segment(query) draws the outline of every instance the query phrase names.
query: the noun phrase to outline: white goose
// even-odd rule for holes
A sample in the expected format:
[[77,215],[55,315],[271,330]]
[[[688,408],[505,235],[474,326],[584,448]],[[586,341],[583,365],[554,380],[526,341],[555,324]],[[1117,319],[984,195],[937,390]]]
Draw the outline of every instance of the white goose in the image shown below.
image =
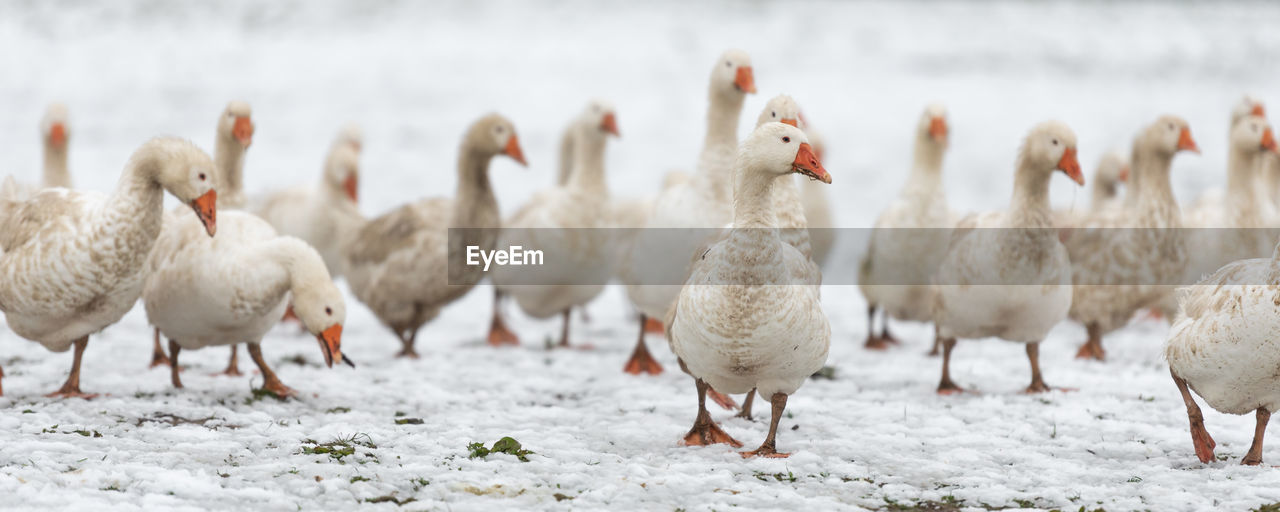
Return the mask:
[[780,237],[773,206],[774,186],[795,171],[829,183],[831,178],[821,166],[801,129],[779,123],[768,123],[754,131],[743,144],[735,166],[734,215],[732,232],[696,259],[691,274],[666,318],[668,338],[684,369],[695,377],[699,406],[694,426],[684,439],[687,444],[698,445],[722,442],[742,446],[714,423],[704,405],[709,385],[728,393],[745,393],[754,389],[771,399],[772,413],[769,434],[758,449],[743,456],[786,457],[776,450],[776,432],[788,398],[826,362],[831,332],[819,298],[820,274],[811,260]]
[[[1229,123],[1229,132],[1242,119],[1251,116],[1265,117],[1265,105],[1258,99],[1249,95],[1244,95],[1239,101],[1234,104],[1230,112]],[[1187,210],[1188,215],[1203,209],[1214,210],[1223,208],[1228,201],[1227,192],[1219,187],[1207,191],[1200,195]]]
[[[523,165],[525,161],[512,123],[500,115],[490,114],[479,119],[468,128],[461,145],[457,164],[458,184],[455,198],[426,199],[400,207],[370,221],[357,230],[343,257],[346,276],[353,293],[402,341],[401,357],[418,357],[413,343],[421,326],[435,318],[442,307],[466,294],[483,277],[482,268],[450,260],[451,256],[461,258],[466,252],[465,246],[475,246],[484,251],[493,251],[501,222],[497,202],[490,184],[489,167],[494,156],[507,155]],[[450,237],[449,228],[470,228]]]
[[60,103],[53,103],[48,106],[40,124],[40,129],[44,151],[43,162],[43,187],[53,187],[72,188],[72,182],[68,169],[68,144],[70,136],[68,125],[68,116],[67,107]]
[[63,352],[74,346],[73,366],[66,382],[53,396],[69,397],[84,396],[79,387],[80,362],[90,335],[118,321],[136,302],[143,289],[145,260],[161,230],[164,190],[193,208],[210,237],[215,233],[216,199],[214,166],[208,155],[186,140],[159,137],[142,145],[129,160],[115,192],[110,195],[57,188],[44,190],[24,202],[0,201],[0,310],[5,312],[8,326],[20,336],[38,342],[54,352]]
[[278,235],[267,222],[249,213],[226,211],[220,220],[221,233],[215,238],[201,236],[197,219],[189,215],[176,218],[164,229],[147,261],[148,276],[143,294],[148,321],[169,338],[172,384],[181,389],[178,359],[181,350],[220,345],[248,344],[250,355],[264,376],[264,388],[282,398],[296,395],[295,391],[284,385],[263,359],[260,346],[263,336],[279,321],[289,301],[304,327],[319,340],[326,364],[331,368],[335,360],[352,363],[342,355],[340,347],[345,311],[344,301],[316,250],[297,238]]
[[[742,50],[729,50],[720,56],[712,68],[709,87],[706,132],[695,175],[688,180],[678,179],[660,193],[645,224],[622,263],[622,271],[628,276],[626,290],[629,298],[640,312],[640,324],[645,327],[651,319],[663,318],[680,291],[690,256],[705,240],[696,233],[687,240],[676,240],[672,233],[682,228],[703,228],[709,233],[733,221],[731,200],[734,159],[737,153],[737,130],[745,95],[756,92],[750,58]],[[717,399],[725,407],[732,403]]]
[[[243,171],[245,155],[251,143],[255,128],[251,118],[251,108],[245,101],[230,101],[218,117],[215,132],[215,145],[214,162],[217,172],[219,193],[218,200],[218,208],[225,210],[241,209],[246,207],[247,200],[243,188]],[[155,329],[153,335],[153,355],[149,367],[172,364],[162,348],[159,329]],[[237,345],[232,345],[228,365],[221,375],[238,376],[242,375],[238,367]],[[181,211],[173,211],[166,215],[166,223],[177,216],[186,215]]]
[[1168,284],[1179,280],[1186,270],[1188,255],[1183,221],[1170,183],[1170,170],[1174,156],[1181,151],[1198,151],[1186,121],[1175,116],[1162,116],[1146,128],[1135,138],[1132,151],[1133,181],[1126,207],[1098,212],[1080,221],[1066,240],[1073,268],[1073,298],[1069,317],[1085,326],[1089,338],[1076,354],[1078,358],[1106,359],[1101,337],[1127,324],[1137,310],[1150,307],[1160,308],[1164,299],[1172,290]]
[[1200,461],[1206,464],[1213,461],[1215,443],[1205,428],[1202,414],[1189,390],[1193,390],[1212,407],[1221,412],[1239,415],[1256,412],[1256,426],[1252,445],[1241,463],[1247,465],[1262,464],[1263,438],[1271,413],[1280,407],[1280,378],[1275,371],[1280,365],[1280,352],[1275,344],[1276,333],[1280,331],[1280,317],[1276,306],[1280,301],[1280,244],[1269,258],[1243,260],[1231,263],[1192,286],[1179,289],[1179,313],[1172,325],[1164,351],[1174,381],[1180,391],[1188,413],[1194,449]]
[[[927,283],[946,253],[952,219],[942,180],[942,162],[949,144],[949,129],[945,107],[936,104],[926,107],[916,125],[911,170],[899,195],[878,217],[859,271],[859,288],[868,302],[867,314],[868,330],[864,347],[881,351],[897,341],[888,330],[889,318],[915,322],[931,322],[934,288]],[[884,316],[879,336],[875,335],[874,322],[876,309],[882,310]]]
[[1041,375],[1038,357],[1040,343],[1052,327],[1064,319],[1071,304],[1071,267],[1066,251],[1053,228],[1048,198],[1049,181],[1054,171],[1061,171],[1081,186],[1085,183],[1076,155],[1076,135],[1062,122],[1050,121],[1036,125],[1026,137],[1018,154],[1012,200],[1007,210],[970,215],[956,225],[947,254],[937,272],[934,317],[943,349],[942,377],[937,392],[947,394],[963,391],[950,378],[949,361],[957,338],[996,337],[1025,344],[1032,375],[1027,392],[1049,391]]
[[359,153],[352,145],[335,142],[326,160],[319,186],[297,187],[277,192],[263,198],[255,212],[273,226],[280,235],[297,237],[308,243],[320,253],[331,276],[338,277],[342,275],[341,259],[345,244],[365,222],[358,208]]
[[[827,195],[827,186],[817,181],[798,176],[794,179],[800,181],[800,190],[812,253],[812,259],[820,266],[824,266],[835,243],[835,236],[833,216]],[[810,141],[815,154],[820,161],[825,161],[827,153],[824,138],[806,119],[801,113],[799,119]]]
[[[605,150],[608,137],[619,136],[615,107],[606,101],[593,100],[577,118],[573,126],[573,164],[566,184],[536,194],[505,222],[498,246],[535,248],[544,252],[544,263],[535,270],[503,266],[496,267],[490,273],[496,293],[511,295],[527,315],[536,318],[563,317],[559,347],[569,347],[570,308],[584,305],[596,297],[613,274],[612,231],[609,216],[609,193],[605,178]],[[500,311],[495,299],[495,316]]]

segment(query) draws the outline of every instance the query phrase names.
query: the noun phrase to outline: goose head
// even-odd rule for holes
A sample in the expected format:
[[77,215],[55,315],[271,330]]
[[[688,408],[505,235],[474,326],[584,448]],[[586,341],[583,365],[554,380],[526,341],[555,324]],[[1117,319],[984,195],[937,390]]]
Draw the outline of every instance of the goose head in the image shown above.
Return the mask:
[[1245,94],[1233,107],[1231,113],[1231,126],[1233,127],[1244,118],[1251,116],[1265,117],[1265,108],[1262,101],[1250,95]]
[[917,124],[917,139],[926,143],[933,144],[943,149],[947,148],[949,140],[949,127],[946,108],[940,104],[931,104],[926,107]]
[[354,367],[354,363],[341,352],[341,340],[345,318],[345,303],[341,293],[332,281],[317,254],[314,258],[319,266],[315,271],[301,276],[295,275],[291,291],[292,297],[293,311],[307,331],[317,339],[328,367],[332,367],[335,361],[343,362]]
[[1231,132],[1230,141],[1232,149],[1253,156],[1266,151],[1278,152],[1275,138],[1271,127],[1263,117],[1251,115],[1243,118],[1235,124]]
[[617,122],[616,110],[612,103],[597,99],[590,102],[579,119],[588,129],[586,133],[590,136],[604,137],[608,136],[621,137]]
[[358,154],[362,152],[364,136],[363,131],[360,125],[354,122],[350,122],[342,127],[333,142],[334,147],[343,146],[349,147]]
[[765,172],[775,177],[796,173],[830,184],[831,177],[822,166],[803,131],[796,127],[778,122],[771,122],[760,126],[744,141],[740,156],[747,162],[749,167],[757,172]]
[[466,142],[473,150],[487,156],[504,155],[511,158],[523,166],[527,166],[513,123],[499,114],[489,114],[475,122],[469,129],[466,136]]
[[1188,122],[1181,118],[1170,114],[1160,117],[1140,134],[1134,145],[1143,145],[1160,156],[1170,158],[1179,151],[1188,151],[1199,153],[1199,149],[1191,135]]
[[1109,151],[1100,158],[1094,174],[1094,187],[1103,197],[1108,198],[1116,196],[1120,185],[1128,182],[1131,169],[1127,158],[1121,153],[1114,151]]
[[758,127],[770,122],[778,122],[796,127],[800,127],[801,119],[800,109],[797,103],[789,95],[781,94],[769,100],[756,121]]
[[756,89],[750,57],[745,51],[736,50],[729,50],[722,54],[713,67],[711,77],[711,90],[713,95],[740,99],[746,94],[756,93]]
[[159,185],[183,203],[188,205],[192,208],[210,236],[214,236],[216,229],[216,173],[214,164],[209,155],[188,141],[174,138],[157,138],[147,143],[135,153],[135,157],[143,154],[157,158],[159,164],[155,179]]
[[53,103],[48,106],[40,124],[40,129],[46,148],[65,150],[69,137],[67,107],[61,103]]
[[1077,138],[1073,131],[1064,123],[1057,121],[1047,121],[1034,127],[1026,138],[1021,152],[1022,164],[1031,169],[1045,169],[1051,172],[1060,170],[1079,185],[1084,185],[1085,181],[1077,156]]
[[251,117],[251,109],[248,103],[241,101],[230,101],[219,118],[217,130],[218,136],[222,139],[239,145],[242,150],[250,146],[254,132],[254,127]]
[[337,145],[333,150],[326,164],[324,175],[325,185],[331,190],[341,190],[345,196],[353,203],[358,203],[359,163],[359,153],[351,145]]

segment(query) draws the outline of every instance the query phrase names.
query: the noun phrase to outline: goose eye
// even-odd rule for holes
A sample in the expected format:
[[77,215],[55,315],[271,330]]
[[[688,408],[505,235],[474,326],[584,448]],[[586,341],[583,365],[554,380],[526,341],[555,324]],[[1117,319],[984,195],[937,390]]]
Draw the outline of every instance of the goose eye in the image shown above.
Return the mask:
[[205,181],[206,179],[206,174],[204,173],[199,173],[198,175],[198,179],[201,181]]
[[325,310],[326,315],[332,315],[332,308],[330,307],[326,307]]
[[1167,125],[1169,130],[1175,130],[1175,127],[1173,123],[1170,123]]
[[732,67],[732,63],[728,61],[725,62],[726,67]]
[[776,112],[771,112],[771,117],[776,117]]
[[1057,140],[1056,138],[1052,140],[1052,144],[1056,146],[1060,144],[1059,143],[1058,138]]
[[782,141],[785,143],[790,143],[791,140],[789,136],[784,136],[783,138],[782,136]]
[[501,134],[504,130],[502,126],[496,126],[495,129],[495,133]]

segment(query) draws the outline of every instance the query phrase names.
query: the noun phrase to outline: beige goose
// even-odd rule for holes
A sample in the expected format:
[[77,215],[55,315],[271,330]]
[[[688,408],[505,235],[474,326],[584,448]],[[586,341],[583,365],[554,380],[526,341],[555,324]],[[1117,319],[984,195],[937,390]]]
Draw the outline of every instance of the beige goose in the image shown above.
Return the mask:
[[578,115],[574,124],[573,163],[567,183],[536,194],[503,224],[503,233],[499,239],[498,247],[520,246],[544,251],[544,263],[533,270],[522,267],[497,266],[491,270],[490,276],[495,286],[494,327],[502,327],[498,299],[499,294],[510,295],[527,315],[536,318],[563,317],[559,347],[569,347],[570,308],[584,305],[596,297],[613,274],[612,233],[609,216],[609,194],[605,177],[605,151],[608,138],[619,136],[615,107],[606,101],[594,100]]
[[1105,358],[1102,337],[1126,324],[1138,309],[1158,307],[1171,290],[1169,284],[1178,281],[1186,270],[1188,258],[1183,222],[1170,182],[1170,170],[1174,156],[1181,151],[1198,151],[1186,121],[1175,116],[1162,116],[1146,128],[1135,138],[1132,151],[1133,183],[1126,208],[1103,211],[1085,218],[1072,230],[1066,240],[1073,268],[1073,298],[1069,317],[1085,326],[1089,337],[1076,356],[1101,360]]
[[742,446],[715,424],[704,405],[709,385],[728,393],[742,393],[757,389],[760,394],[771,398],[772,414],[769,433],[759,448],[743,456],[786,457],[776,449],[776,432],[788,398],[826,361],[830,339],[830,328],[819,298],[820,277],[810,259],[780,237],[773,205],[774,186],[795,171],[829,183],[831,178],[821,166],[801,129],[780,123],[768,123],[755,130],[743,143],[735,166],[733,227],[730,234],[696,259],[691,274],[666,319],[668,339],[686,371],[695,377],[699,405],[694,425],[684,439],[687,444],[727,443]]
[[1194,390],[1212,407],[1221,412],[1238,415],[1256,412],[1256,426],[1252,445],[1242,460],[1245,465],[1262,464],[1263,439],[1271,413],[1280,407],[1280,378],[1275,370],[1280,364],[1280,350],[1275,341],[1280,328],[1280,246],[1276,246],[1270,257],[1237,261],[1225,266],[1194,285],[1179,290],[1179,313],[1172,325],[1164,351],[1172,375],[1186,406],[1194,449],[1201,463],[1213,462],[1215,443],[1205,427],[1202,413],[1190,391]]
[[1035,126],[1025,138],[1018,155],[1011,203],[1006,210],[971,215],[961,220],[955,228],[949,249],[937,272],[934,317],[943,349],[942,373],[938,393],[947,394],[963,391],[950,378],[949,363],[957,338],[998,337],[1008,341],[1025,344],[1032,374],[1028,392],[1040,392],[1049,390],[1042,377],[1039,364],[1039,345],[1052,327],[1064,319],[1071,304],[1071,267],[1066,251],[1053,228],[1048,198],[1049,181],[1055,171],[1062,171],[1079,185],[1085,183],[1076,155],[1076,135],[1062,122],[1050,121]]
[[[1241,120],[1249,116],[1265,117],[1265,106],[1260,100],[1249,95],[1245,95],[1233,105],[1229,117],[1229,131]],[[1206,209],[1213,210],[1222,208],[1228,201],[1227,192],[1219,187],[1207,191],[1200,195],[1187,209],[1187,213],[1192,214],[1196,211]],[[1176,304],[1172,305],[1176,308]]]
[[265,334],[279,321],[289,301],[304,327],[318,339],[326,364],[331,367],[335,360],[351,363],[341,353],[341,335],[345,318],[345,304],[341,293],[333,283],[322,259],[315,249],[297,238],[279,235],[266,221],[246,212],[225,212],[220,220],[221,233],[215,238],[202,236],[197,219],[189,215],[176,218],[164,229],[147,261],[148,276],[143,294],[148,321],[169,339],[172,384],[181,389],[178,359],[181,350],[247,342],[251,357],[262,372],[265,389],[282,398],[296,395],[295,391],[282,383],[263,358],[260,345]]
[[161,230],[164,190],[193,208],[209,237],[215,233],[216,198],[214,166],[208,155],[187,141],[173,138],[156,138],[144,144],[130,157],[116,190],[111,195],[58,188],[47,189],[24,201],[0,200],[0,310],[6,314],[7,326],[20,336],[38,342],[54,352],[63,352],[74,346],[72,370],[62,388],[50,396],[84,396],[79,387],[80,362],[90,335],[116,322],[133,307],[143,290],[145,260]]
[[[824,266],[835,244],[835,236],[833,216],[827,195],[827,186],[817,181],[797,176],[796,180],[800,181],[800,191],[812,252],[812,259],[820,266]],[[827,158],[825,139],[801,113],[799,119],[817,157],[821,162]]]
[[[882,350],[897,341],[888,330],[889,318],[917,322],[931,322],[934,289],[929,283],[929,278],[937,268],[946,252],[952,220],[942,180],[942,162],[949,144],[949,129],[946,110],[942,105],[927,106],[916,124],[912,164],[907,180],[897,199],[886,208],[877,219],[859,270],[859,288],[868,302],[866,349]],[[880,334],[875,334],[874,321],[877,308],[884,312]]]
[[1085,211],[1065,210],[1054,210],[1054,226],[1060,228],[1073,228],[1089,217],[1108,210],[1122,208],[1127,201],[1120,195],[1120,188],[1128,182],[1131,169],[1128,157],[1117,151],[1108,151],[1100,158],[1091,178],[1091,189],[1089,206]]
[[[214,162],[217,172],[219,194],[217,207],[223,211],[246,208],[246,196],[243,190],[243,171],[245,155],[251,143],[255,127],[251,118],[251,108],[245,101],[230,101],[219,115],[216,125]],[[159,328],[153,331],[153,355],[149,366],[172,365],[171,361],[165,353],[161,341]],[[228,365],[221,374],[229,376],[238,376],[242,375],[238,367],[237,345],[232,345]],[[181,211],[174,211],[166,215],[166,223],[185,214]]]
[[[679,283],[686,277],[689,258],[705,240],[696,233],[691,237],[673,236],[678,230],[705,229],[708,235],[732,221],[732,189],[733,167],[737,152],[737,130],[745,95],[756,92],[750,57],[742,50],[728,50],[715,61],[710,74],[705,134],[696,174],[685,180],[679,174],[659,195],[644,226],[620,264],[628,297],[639,312],[641,326],[650,325],[650,320],[663,318],[680,291]],[[717,397],[717,402],[726,407],[733,405],[726,397]]]
[[[462,257],[469,245],[488,252],[494,250],[501,221],[496,199],[490,183],[489,166],[494,156],[507,155],[524,166],[524,159],[513,124],[500,115],[490,114],[479,119],[468,128],[461,145],[457,163],[458,182],[455,197],[427,199],[406,205],[371,220],[358,230],[346,248],[343,260],[346,276],[352,291],[402,343],[401,357],[417,357],[414,342],[418,329],[437,316],[441,308],[470,291],[483,276],[482,267],[449,262],[452,243],[454,256]],[[449,228],[473,228],[450,237]]]
[[280,235],[297,237],[308,243],[320,253],[332,277],[342,276],[341,260],[345,245],[365,221],[358,208],[359,153],[353,145],[335,142],[324,163],[320,183],[315,186],[293,188],[276,192],[264,198],[256,209],[257,214],[273,226]]

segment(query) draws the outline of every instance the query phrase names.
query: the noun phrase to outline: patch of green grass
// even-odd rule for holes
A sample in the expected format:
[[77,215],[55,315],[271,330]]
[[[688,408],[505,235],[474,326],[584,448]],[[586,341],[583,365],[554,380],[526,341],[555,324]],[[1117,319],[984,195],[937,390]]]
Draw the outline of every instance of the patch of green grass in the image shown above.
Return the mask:
[[829,380],[836,380],[836,368],[832,366],[824,366],[810,377],[813,379],[818,380],[822,379]]
[[395,420],[395,425],[420,425],[424,423],[423,419],[417,418],[400,418]]
[[365,481],[369,481],[370,479],[366,477],[362,476],[354,476],[350,478],[350,483],[355,483]]
[[100,490],[105,491],[124,492],[124,489],[120,488],[118,484],[113,484],[107,487],[100,488]]
[[759,480],[767,482],[770,477],[780,482],[795,482],[798,478],[790,471],[784,474],[780,472],[771,474],[760,471],[756,471],[752,474]]
[[347,407],[332,407],[334,408],[327,409],[325,413],[332,414],[343,413],[347,413],[351,411],[351,408]]
[[377,449],[376,445],[368,434],[358,433],[347,437],[340,436],[330,441],[322,443],[309,439],[304,440],[300,453],[311,455],[327,455],[332,459],[339,462],[345,463],[344,458],[355,454],[358,447]]
[[522,462],[529,462],[527,456],[536,453],[523,448],[520,442],[508,436],[504,437],[493,443],[492,447],[486,448],[484,444],[480,442],[475,442],[468,444],[469,458],[484,458],[493,453],[503,453],[515,456]]
[[24,409],[24,410],[20,412],[23,414],[31,414],[35,413],[35,411],[31,409]]
[[561,493],[555,493],[553,496],[557,502],[568,500],[572,500],[575,498]]
[[391,495],[385,495],[373,498],[367,498],[363,501],[367,503],[377,504],[378,503],[393,503],[400,506],[417,501],[416,499],[412,497],[401,499]]
[[424,487],[430,485],[430,481],[424,478],[419,477],[414,479],[410,481],[413,485],[413,489],[415,492]]
[[253,388],[251,391],[251,395],[244,400],[244,405],[251,405],[265,398],[272,398],[278,401],[285,401],[286,399],[279,396],[273,392],[263,388]]
[[1251,509],[1250,512],[1280,512],[1280,502],[1275,503],[1261,505],[1256,508]]

